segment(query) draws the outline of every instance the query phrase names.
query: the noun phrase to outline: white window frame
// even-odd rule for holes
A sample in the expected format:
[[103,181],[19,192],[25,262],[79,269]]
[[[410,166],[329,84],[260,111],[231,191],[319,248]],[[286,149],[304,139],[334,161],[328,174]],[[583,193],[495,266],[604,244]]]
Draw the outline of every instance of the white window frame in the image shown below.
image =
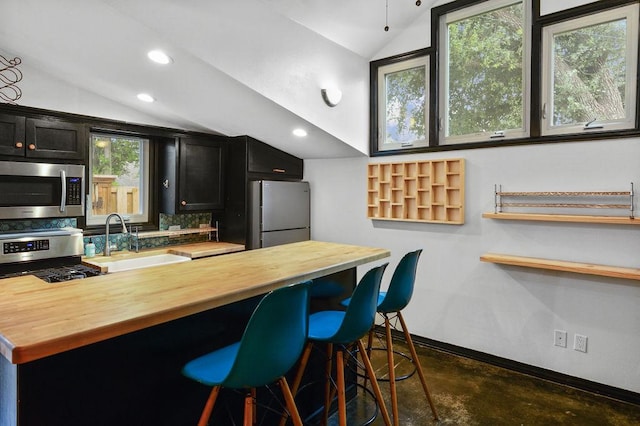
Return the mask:
[[[494,0],[484,2],[447,13],[441,16],[439,26],[439,110],[438,129],[440,145],[447,145],[476,142],[486,142],[528,137],[530,133],[531,77],[530,79],[531,59],[531,7],[530,0]],[[448,119],[447,121],[448,112],[449,74],[447,64],[449,51],[447,27],[450,23],[513,5],[518,3],[523,3],[524,19],[524,30],[523,73],[523,118],[522,129],[495,129],[485,132],[479,132],[466,135],[447,136]]]
[[140,190],[140,200],[141,212],[138,214],[122,215],[127,223],[144,223],[148,222],[150,214],[149,210],[150,208],[149,196],[150,192],[150,142],[147,138],[120,134],[111,134],[107,133],[91,132],[89,142],[89,162],[87,200],[86,201],[86,224],[90,226],[104,225],[106,220],[107,215],[92,215],[93,183],[93,136],[101,136],[109,138],[114,137],[120,137],[141,140],[143,146],[141,155],[140,164],[143,184]]
[[[541,112],[541,135],[575,134],[628,129],[635,129],[638,61],[638,47],[639,29],[638,25],[639,15],[639,4],[632,4],[614,9],[599,12],[582,17],[550,25],[543,29],[542,42],[543,57],[542,61]],[[587,125],[583,123],[555,126],[553,124],[553,114],[554,110],[553,89],[554,62],[553,57],[553,37],[557,34],[598,24],[624,19],[625,17],[627,21],[627,37],[626,52],[627,56],[626,69],[625,97],[627,101],[625,107],[625,118],[619,120],[595,121]]]
[[[428,147],[429,127],[429,93],[430,75],[429,70],[430,54],[389,64],[380,66],[377,71],[377,90],[378,96],[377,115],[377,131],[378,135],[377,142],[379,152],[385,151],[398,150],[421,147]],[[425,125],[424,134],[424,139],[414,140],[410,142],[402,143],[390,143],[386,142],[387,128],[386,130],[387,119],[386,115],[387,111],[387,98],[386,75],[423,66],[425,74],[425,80],[424,121]]]

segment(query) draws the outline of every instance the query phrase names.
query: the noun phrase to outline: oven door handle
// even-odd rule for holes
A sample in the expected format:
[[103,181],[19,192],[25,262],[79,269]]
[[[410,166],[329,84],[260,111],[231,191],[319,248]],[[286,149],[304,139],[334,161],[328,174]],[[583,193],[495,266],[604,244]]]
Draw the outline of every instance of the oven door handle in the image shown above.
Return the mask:
[[67,190],[66,185],[66,175],[65,170],[60,170],[61,186],[61,193],[60,208],[60,212],[64,214],[66,207],[66,194]]

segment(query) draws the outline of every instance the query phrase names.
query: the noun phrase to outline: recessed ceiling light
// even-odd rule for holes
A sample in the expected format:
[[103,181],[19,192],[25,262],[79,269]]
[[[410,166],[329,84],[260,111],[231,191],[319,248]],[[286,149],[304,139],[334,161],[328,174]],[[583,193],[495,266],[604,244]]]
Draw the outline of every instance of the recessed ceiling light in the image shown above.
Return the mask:
[[141,101],[150,103],[155,101],[155,99],[150,95],[146,93],[141,93],[137,95],[137,98]]
[[147,55],[149,59],[157,63],[165,65],[170,63],[172,62],[172,58],[167,55],[167,54],[160,50],[151,50],[153,51],[149,51]]
[[296,136],[301,137],[303,137],[307,136],[307,132],[303,129],[301,128],[296,128],[298,129],[294,129],[292,133]]

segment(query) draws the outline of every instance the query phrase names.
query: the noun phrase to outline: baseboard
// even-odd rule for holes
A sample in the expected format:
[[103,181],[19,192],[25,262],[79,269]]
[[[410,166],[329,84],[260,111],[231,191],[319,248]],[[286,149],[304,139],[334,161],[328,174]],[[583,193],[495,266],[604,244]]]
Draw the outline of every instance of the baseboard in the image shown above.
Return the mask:
[[[599,383],[573,376],[534,366],[478,351],[447,343],[419,336],[412,335],[412,339],[416,345],[420,345],[434,349],[486,363],[492,365],[571,387],[632,404],[640,405],[640,393],[635,392]],[[404,340],[403,334],[394,330],[394,337]]]

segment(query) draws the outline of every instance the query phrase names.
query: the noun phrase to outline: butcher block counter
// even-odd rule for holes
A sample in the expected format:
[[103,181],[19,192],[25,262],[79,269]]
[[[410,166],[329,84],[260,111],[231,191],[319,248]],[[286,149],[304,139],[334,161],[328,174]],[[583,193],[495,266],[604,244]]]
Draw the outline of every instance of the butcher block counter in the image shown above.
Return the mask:
[[[357,280],[356,267],[389,256],[389,250],[315,241],[308,241],[268,248],[197,259],[186,262],[121,272],[56,284],[48,284],[32,276],[0,279],[0,426],[111,426],[117,424],[152,424],[158,426],[195,425],[211,388],[183,377],[180,372],[185,363],[196,357],[239,340],[251,315],[264,293],[282,286],[310,279],[321,278],[332,283],[343,283],[343,293],[330,302],[336,304],[351,292]],[[302,416],[310,417],[321,411],[322,393],[318,393],[319,399],[313,397],[298,405]],[[242,408],[214,412],[213,424],[230,424],[228,411],[242,413]],[[311,361],[309,371],[323,372],[323,361]],[[226,404],[242,403],[242,397],[229,396]],[[203,247],[197,247],[191,254],[197,258]],[[314,286],[323,286],[323,279],[314,280]]]
[[122,272],[51,285],[31,276],[0,280],[0,353],[13,364],[25,363],[221,306],[262,294],[285,285],[332,274],[389,256],[389,250],[316,241],[307,241],[263,249],[234,253],[187,262]]

